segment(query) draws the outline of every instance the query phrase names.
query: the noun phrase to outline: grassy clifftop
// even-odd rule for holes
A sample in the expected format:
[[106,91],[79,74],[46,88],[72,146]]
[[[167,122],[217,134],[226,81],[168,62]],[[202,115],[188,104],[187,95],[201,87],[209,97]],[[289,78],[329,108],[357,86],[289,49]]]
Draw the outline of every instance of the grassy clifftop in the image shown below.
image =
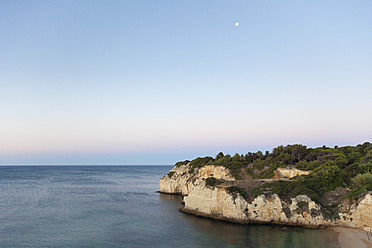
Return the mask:
[[254,195],[269,191],[287,199],[302,194],[307,195],[315,201],[319,202],[324,194],[338,188],[346,188],[348,192],[346,198],[351,198],[372,190],[372,143],[366,142],[356,146],[335,147],[331,148],[326,146],[315,148],[307,148],[306,146],[297,144],[285,146],[281,146],[274,148],[272,152],[267,151],[264,153],[260,151],[254,153],[250,152],[246,154],[225,155],[221,152],[215,157],[199,157],[191,161],[178,162],[175,166],[180,166],[183,164],[189,164],[190,168],[189,173],[193,173],[195,168],[201,167],[205,165],[220,165],[230,169],[234,177],[238,180],[245,179],[247,175],[252,179],[269,179],[274,177],[274,171],[278,168],[294,168],[312,172],[308,175],[297,176],[288,181],[278,181],[267,183],[255,188],[249,189]]

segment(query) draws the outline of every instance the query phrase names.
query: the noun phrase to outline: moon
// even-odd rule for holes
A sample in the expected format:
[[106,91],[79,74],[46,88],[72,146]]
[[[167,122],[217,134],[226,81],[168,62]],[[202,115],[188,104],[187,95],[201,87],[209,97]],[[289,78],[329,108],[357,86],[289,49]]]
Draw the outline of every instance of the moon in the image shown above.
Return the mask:
[[235,22],[235,27],[238,27],[239,26],[239,22]]

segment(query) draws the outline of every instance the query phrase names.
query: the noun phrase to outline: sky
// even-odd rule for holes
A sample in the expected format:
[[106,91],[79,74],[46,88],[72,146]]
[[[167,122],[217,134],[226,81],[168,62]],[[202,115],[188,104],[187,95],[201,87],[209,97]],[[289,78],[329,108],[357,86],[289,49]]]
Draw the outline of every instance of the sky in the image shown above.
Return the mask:
[[0,0],[0,165],[25,164],[56,165],[92,164],[125,165],[159,164],[170,165],[178,161],[209,155],[214,156],[220,151],[229,154],[271,150],[278,145],[303,144],[309,147],[356,145],[372,139],[372,1],[284,1],[156,0],[98,1],[94,0],[38,1]]

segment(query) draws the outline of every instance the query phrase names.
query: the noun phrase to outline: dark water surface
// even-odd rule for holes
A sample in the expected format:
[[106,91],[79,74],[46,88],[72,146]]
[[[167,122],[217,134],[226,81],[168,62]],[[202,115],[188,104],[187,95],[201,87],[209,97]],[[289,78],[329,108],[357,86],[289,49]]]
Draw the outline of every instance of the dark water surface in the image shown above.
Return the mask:
[[182,206],[180,197],[155,193],[159,188],[159,179],[172,168],[168,166],[63,166],[37,167],[33,166],[15,167],[0,167],[0,247],[273,247],[301,247],[305,248],[326,247],[337,247],[337,235],[331,231],[290,228],[288,232],[277,226],[253,225],[243,225],[221,222],[183,214],[177,211]]

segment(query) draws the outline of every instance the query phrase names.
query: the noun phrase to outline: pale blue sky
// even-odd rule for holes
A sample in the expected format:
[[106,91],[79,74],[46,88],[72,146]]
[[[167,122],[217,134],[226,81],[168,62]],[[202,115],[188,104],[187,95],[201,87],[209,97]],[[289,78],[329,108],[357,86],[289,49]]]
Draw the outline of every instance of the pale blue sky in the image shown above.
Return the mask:
[[[355,145],[372,139],[372,1],[177,1],[173,0],[143,1],[13,1],[0,0],[0,164],[172,164],[180,160],[191,159],[197,156],[214,155],[221,151],[228,153],[269,150],[276,146],[297,143],[313,146]],[[237,21],[241,24],[237,27],[233,24]]]

